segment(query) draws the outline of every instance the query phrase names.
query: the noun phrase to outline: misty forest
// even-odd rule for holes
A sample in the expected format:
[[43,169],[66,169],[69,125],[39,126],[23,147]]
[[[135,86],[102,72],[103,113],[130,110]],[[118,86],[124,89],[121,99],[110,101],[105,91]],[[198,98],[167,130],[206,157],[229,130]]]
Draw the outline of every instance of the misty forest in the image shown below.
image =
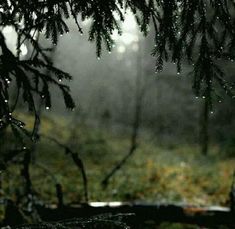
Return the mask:
[[235,228],[235,80],[235,2],[230,0],[26,0],[0,0],[0,228],[5,229],[24,229],[111,228],[158,229]]

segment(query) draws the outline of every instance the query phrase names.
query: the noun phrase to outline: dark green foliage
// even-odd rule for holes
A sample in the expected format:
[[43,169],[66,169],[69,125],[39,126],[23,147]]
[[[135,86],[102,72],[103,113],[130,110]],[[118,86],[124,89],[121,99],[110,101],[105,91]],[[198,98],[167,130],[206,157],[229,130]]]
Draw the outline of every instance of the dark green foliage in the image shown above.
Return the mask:
[[219,99],[221,93],[218,89],[218,84],[228,95],[233,96],[233,84],[229,84],[224,77],[223,71],[217,64],[221,58],[233,61],[233,55],[232,51],[234,36],[234,5],[232,1],[177,1],[174,0],[170,1],[162,1],[159,7],[163,10],[159,10],[158,16],[154,17],[155,30],[157,31],[155,39],[156,45],[153,53],[157,56],[157,60],[156,71],[162,71],[163,61],[169,61],[176,62],[178,74],[180,74],[182,62],[186,60],[188,63],[193,65],[193,86],[196,96],[201,96],[207,100],[212,108],[213,99]]

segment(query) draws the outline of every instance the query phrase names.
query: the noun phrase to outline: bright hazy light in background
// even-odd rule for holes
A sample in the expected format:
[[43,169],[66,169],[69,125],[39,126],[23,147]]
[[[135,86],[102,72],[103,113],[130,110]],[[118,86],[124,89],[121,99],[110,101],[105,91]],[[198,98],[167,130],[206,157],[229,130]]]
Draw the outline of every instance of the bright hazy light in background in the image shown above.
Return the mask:
[[125,16],[125,20],[123,24],[123,30],[131,32],[136,31],[137,27],[137,24],[135,19],[132,13],[128,12],[127,12]]
[[117,31],[113,34],[112,38],[114,39],[117,44],[117,51],[120,53],[124,53],[126,50],[126,46],[132,46],[133,51],[137,51],[138,49],[138,45],[137,43],[139,39],[138,37],[137,30],[137,24],[135,19],[133,15],[129,12],[128,11],[125,15],[125,20],[121,25],[122,32],[123,32],[121,36],[119,35]]
[[[134,51],[138,51],[138,39],[139,41],[137,30],[137,24],[134,16],[130,12],[126,12],[128,13],[125,13],[125,21],[121,23],[122,35],[120,36],[116,30],[113,34],[112,37],[114,39],[117,44],[117,52],[121,54],[125,53],[127,49],[127,47],[129,47]],[[5,34],[7,47],[12,51],[15,56],[17,51],[16,48],[17,38],[17,34],[14,29],[11,26],[7,26],[3,28],[3,34]],[[22,44],[20,48],[21,52],[20,55],[21,57],[27,55],[28,51],[27,45],[23,44]],[[85,23],[85,24],[90,21],[88,19]],[[33,35],[33,31],[32,34],[30,35]]]
[[[17,44],[17,34],[13,28],[14,27],[9,26],[5,26],[7,27],[4,27],[2,31],[6,39],[6,42],[7,46],[11,51],[15,56],[17,52],[16,48]],[[28,51],[27,46],[24,44],[22,44],[20,48],[21,52],[21,54],[19,55],[23,56],[27,55]]]
[[134,42],[138,42],[138,36],[134,34],[130,33],[124,33],[121,37],[122,42],[126,45],[129,45]]
[[[125,19],[124,22],[120,22],[120,24],[122,31],[122,35],[119,35],[117,30],[113,32],[112,38],[113,38],[116,44],[117,52],[121,54],[125,53],[127,50],[127,48],[129,48],[133,50],[134,52],[138,51],[139,48],[138,43],[139,38],[138,35],[138,28],[136,20],[132,13],[129,11],[127,11],[124,16]],[[91,23],[91,19],[87,19],[82,22],[85,27]],[[114,11],[114,16],[116,20],[119,20],[120,19],[117,13],[115,12]]]
[[126,47],[124,45],[120,45],[117,47],[117,51],[120,53],[124,53],[126,51]]

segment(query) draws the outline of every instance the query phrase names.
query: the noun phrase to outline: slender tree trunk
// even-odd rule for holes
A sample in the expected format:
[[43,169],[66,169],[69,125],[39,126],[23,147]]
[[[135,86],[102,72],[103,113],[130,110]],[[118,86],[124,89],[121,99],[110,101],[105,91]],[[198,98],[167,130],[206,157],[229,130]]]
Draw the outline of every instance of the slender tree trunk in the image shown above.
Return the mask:
[[208,154],[209,136],[209,130],[208,132],[209,126],[209,106],[208,99],[205,99],[204,103],[203,104],[202,114],[201,117],[202,117],[201,122],[201,131],[200,136],[201,152],[203,155],[207,155]]
[[130,146],[128,152],[113,168],[105,177],[101,182],[104,187],[108,186],[110,179],[115,175],[117,171],[119,171],[128,160],[135,152],[138,146],[138,136],[141,123],[142,108],[143,104],[143,100],[145,92],[145,88],[143,84],[143,71],[142,56],[141,41],[139,41],[139,49],[137,56],[136,63],[137,67],[135,87],[136,88],[135,93],[135,99],[134,114],[132,126],[132,131],[130,139]]

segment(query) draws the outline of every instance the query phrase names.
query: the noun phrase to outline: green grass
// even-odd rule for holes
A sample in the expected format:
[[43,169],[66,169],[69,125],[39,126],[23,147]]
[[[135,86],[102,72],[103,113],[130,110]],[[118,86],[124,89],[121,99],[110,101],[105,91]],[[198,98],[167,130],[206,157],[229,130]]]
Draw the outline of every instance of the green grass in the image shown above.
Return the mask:
[[[128,151],[129,143],[128,134],[120,136],[88,127],[84,125],[75,126],[72,148],[80,153],[86,168],[89,188],[89,196],[91,201],[135,201],[158,202],[180,202],[201,205],[209,205],[213,204],[224,205],[228,205],[228,197],[232,180],[232,175],[235,163],[235,159],[220,157],[218,148],[213,147],[207,157],[200,155],[198,147],[194,145],[180,145],[170,148],[159,146],[147,139],[141,138],[137,151],[123,167],[110,181],[109,185],[106,189],[102,189],[101,182],[105,176]],[[48,168],[55,177],[51,176],[48,171],[44,171],[36,165],[31,166],[32,178],[36,190],[41,193],[43,198],[49,202],[56,201],[53,183],[53,179],[57,179],[62,184],[64,189],[66,202],[77,202],[83,200],[83,189],[80,172],[68,155],[66,155],[62,149],[52,142],[42,139],[37,148],[36,154],[37,162],[42,165]],[[41,130],[42,132],[54,137],[66,144],[69,142],[71,131],[66,126],[67,122],[62,119],[51,122],[50,119],[44,119]],[[17,169],[13,167],[7,171],[13,176]]]

